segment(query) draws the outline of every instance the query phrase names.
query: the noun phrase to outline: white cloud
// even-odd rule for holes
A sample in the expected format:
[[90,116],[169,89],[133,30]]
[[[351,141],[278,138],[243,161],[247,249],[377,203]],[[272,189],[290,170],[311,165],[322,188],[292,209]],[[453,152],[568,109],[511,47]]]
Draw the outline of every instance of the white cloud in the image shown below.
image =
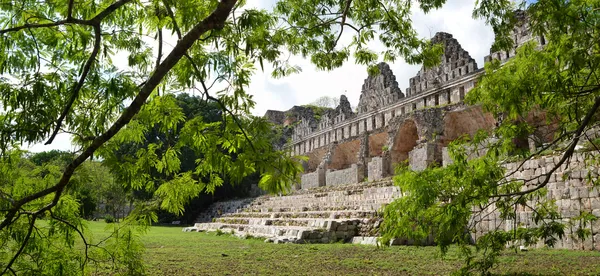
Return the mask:
[[59,133],[61,134],[57,134],[51,145],[44,145],[45,141],[44,142],[31,145],[25,145],[24,148],[32,152],[40,152],[54,150],[71,151],[71,152],[76,150],[71,143],[71,134]]
[[[309,103],[324,95],[338,97],[343,93],[347,96],[352,105],[357,105],[360,95],[362,85],[367,75],[365,66],[354,64],[351,59],[343,66],[330,72],[318,71],[309,61],[298,58],[291,58],[292,62],[301,66],[303,70],[302,72],[279,80],[270,79],[270,71],[265,67],[265,73],[259,73],[253,77],[249,90],[257,103],[253,113],[260,116],[270,109],[275,110],[286,110],[295,105],[300,105]],[[494,38],[491,28],[482,21],[473,19],[472,14],[475,2],[466,0],[449,1],[442,9],[425,14],[415,7],[412,18],[414,27],[420,36],[424,38],[429,38],[441,31],[452,34],[477,63],[478,67],[483,67],[483,57],[487,55]],[[415,75],[421,66],[417,65],[410,65],[401,60],[390,65],[403,92],[408,86],[408,80]],[[250,0],[248,4],[260,8],[270,8],[276,0]],[[377,42],[370,46],[382,50],[382,45]],[[265,86],[265,82],[278,84],[275,86]],[[341,39],[348,39],[349,35]]]

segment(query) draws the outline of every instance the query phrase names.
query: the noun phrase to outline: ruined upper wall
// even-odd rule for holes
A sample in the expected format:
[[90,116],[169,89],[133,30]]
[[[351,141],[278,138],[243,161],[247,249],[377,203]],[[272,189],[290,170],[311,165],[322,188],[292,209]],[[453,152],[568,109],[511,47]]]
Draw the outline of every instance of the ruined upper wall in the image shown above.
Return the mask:
[[511,33],[514,43],[513,48],[508,51],[503,50],[499,51],[494,51],[490,47],[490,55],[484,57],[484,62],[489,62],[493,59],[497,59],[503,62],[516,55],[516,49],[527,42],[534,40],[537,41],[539,46],[542,47],[546,44],[544,37],[540,37],[534,36],[530,29],[529,21],[525,11],[521,10],[515,10],[515,16],[517,20],[517,24],[516,25]]
[[264,116],[264,118],[265,118],[270,122],[277,125],[283,125],[285,120],[285,112],[281,111],[273,110],[267,110],[267,111]]
[[399,87],[395,76],[387,63],[383,63],[378,64],[379,74],[368,77],[364,82],[361,93],[358,106],[358,114],[369,112],[393,103],[404,97],[404,95]]
[[300,139],[306,135],[310,135],[313,131],[317,129],[320,118],[319,119],[320,114],[315,114],[315,109],[311,107],[307,106],[294,106],[289,110],[285,112],[286,116],[286,119],[283,126],[289,126],[293,127],[292,140]]
[[351,106],[346,96],[342,94],[338,106],[334,109],[312,106],[295,106],[290,110],[285,112],[289,122],[287,122],[288,125],[292,125],[294,129],[293,132],[292,139],[296,140],[311,134],[313,132],[320,129],[324,129],[330,127],[335,124],[352,118],[356,115],[352,110]]
[[407,96],[418,94],[425,91],[441,87],[444,84],[454,80],[477,70],[477,65],[475,61],[469,54],[451,34],[439,32],[431,39],[431,43],[435,44],[439,43],[443,44],[444,52],[439,66],[432,68],[427,68],[423,67],[417,74],[417,75],[409,80],[409,88],[406,89]]
[[[294,123],[290,125],[289,119],[284,119],[284,124],[293,127],[292,143],[290,147],[294,149],[295,154],[302,154],[317,148],[323,147],[340,140],[358,136],[364,133],[379,129],[388,125],[389,121],[396,117],[411,113],[417,110],[444,105],[462,103],[467,92],[475,87],[478,76],[484,72],[478,69],[476,62],[451,34],[439,32],[431,39],[431,43],[441,43],[444,49],[439,66],[432,68],[421,68],[417,75],[409,80],[409,86],[406,90],[406,97],[399,88],[396,78],[388,64],[382,63],[378,64],[379,73],[366,78],[362,87],[357,113],[353,113],[346,97],[342,96],[339,106],[311,116],[296,116]],[[516,11],[516,16],[520,20],[514,32],[515,46],[519,46],[533,39],[537,39],[543,47],[543,38],[535,38],[531,34],[525,13],[521,11]],[[499,52],[486,57],[486,62],[494,58],[505,60],[515,55],[511,52],[503,53]],[[269,111],[266,116],[274,122],[280,122],[281,114]]]

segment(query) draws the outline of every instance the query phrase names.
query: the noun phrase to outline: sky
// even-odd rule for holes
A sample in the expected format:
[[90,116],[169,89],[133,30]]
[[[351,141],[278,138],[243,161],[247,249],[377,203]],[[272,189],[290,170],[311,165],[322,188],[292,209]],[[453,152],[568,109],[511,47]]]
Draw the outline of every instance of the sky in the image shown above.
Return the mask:
[[[268,109],[286,110],[296,105],[301,105],[310,103],[322,96],[338,97],[344,93],[353,106],[357,105],[364,80],[367,76],[366,66],[354,64],[354,60],[349,60],[344,66],[329,72],[319,70],[307,60],[296,58],[291,61],[301,66],[303,72],[280,79],[274,79],[270,77],[270,72],[256,74],[251,83],[249,91],[253,95],[257,105],[252,114],[263,116]],[[483,67],[483,59],[489,52],[494,36],[491,28],[482,21],[475,20],[471,17],[475,1],[461,0],[448,0],[447,4],[440,10],[424,14],[415,8],[412,19],[414,27],[422,38],[429,38],[441,31],[451,33],[476,61],[479,67]],[[421,66],[417,65],[410,65],[401,60],[389,65],[395,75],[401,89],[404,92],[408,86],[408,80],[417,73]],[[271,8],[275,0],[248,0],[249,4],[262,8]],[[373,47],[382,47],[376,43]]]
[[[256,105],[252,113],[258,116],[264,115],[267,110],[278,110],[285,111],[296,105],[308,104],[323,96],[338,97],[343,94],[347,96],[352,106],[357,106],[362,85],[367,76],[366,65],[357,65],[350,59],[343,66],[332,71],[320,71],[308,61],[296,56],[290,59],[292,64],[298,65],[302,68],[302,72],[279,79],[272,79],[270,67],[265,66],[265,71],[258,70],[252,78],[248,91],[254,98]],[[424,38],[430,38],[438,32],[446,32],[452,34],[477,63],[479,68],[483,67],[483,58],[488,54],[494,39],[491,27],[487,26],[484,21],[472,19],[472,12],[476,1],[462,0],[448,0],[442,9],[425,14],[415,7],[412,17],[413,25],[419,35]],[[421,65],[410,65],[399,59],[390,66],[395,75],[400,88],[404,92],[408,86],[408,80],[419,71]],[[37,152],[55,149],[71,151],[75,149],[71,146],[69,134],[59,134],[51,145],[35,144],[27,147],[30,151]],[[248,6],[265,9],[271,9],[277,0],[247,0]],[[383,49],[380,43],[370,45],[375,49]],[[341,43],[348,41],[350,35],[342,36]]]

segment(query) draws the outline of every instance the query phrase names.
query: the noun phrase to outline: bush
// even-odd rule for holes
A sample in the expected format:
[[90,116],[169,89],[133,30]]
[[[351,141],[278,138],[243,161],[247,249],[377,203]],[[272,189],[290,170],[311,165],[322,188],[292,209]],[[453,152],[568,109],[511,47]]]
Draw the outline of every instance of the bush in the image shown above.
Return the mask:
[[108,215],[104,216],[104,221],[107,223],[112,223],[116,222],[116,219],[111,215]]

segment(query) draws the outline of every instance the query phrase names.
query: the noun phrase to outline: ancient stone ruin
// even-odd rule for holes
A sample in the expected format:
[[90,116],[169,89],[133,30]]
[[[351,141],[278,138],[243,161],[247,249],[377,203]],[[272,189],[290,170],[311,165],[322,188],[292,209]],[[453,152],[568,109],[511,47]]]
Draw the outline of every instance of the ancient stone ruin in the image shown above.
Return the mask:
[[[421,170],[434,163],[445,164],[450,162],[446,148],[450,142],[464,135],[472,135],[480,129],[493,129],[496,123],[492,115],[484,113],[479,106],[468,106],[463,103],[464,97],[476,84],[478,78],[483,72],[469,54],[450,33],[437,33],[430,41],[443,45],[444,51],[440,65],[434,68],[423,68],[410,80],[404,94],[389,65],[384,63],[378,64],[379,74],[367,77],[362,87],[357,112],[353,111],[346,97],[341,95],[339,107],[332,109],[316,109],[309,107],[296,106],[287,111],[268,111],[264,117],[283,128],[284,136],[292,140],[289,144],[284,139],[276,146],[290,149],[292,154],[308,156],[308,161],[304,163],[305,172],[293,193],[287,196],[268,196],[218,203],[202,214],[194,227],[183,229],[189,231],[220,230],[237,234],[264,237],[273,242],[327,242],[343,240],[359,243],[375,243],[381,219],[378,212],[382,206],[402,195],[389,179],[398,163],[407,162],[413,170]],[[558,200],[561,213],[567,218],[578,216],[581,209],[600,216],[600,199],[597,188],[590,188],[583,179],[584,169],[576,158],[572,167],[577,169],[566,178],[562,178],[563,171],[556,171],[547,197]],[[474,234],[475,238],[492,229],[511,229],[515,222],[502,221],[491,210]],[[529,161],[517,174],[526,178],[545,173],[546,167],[557,161],[552,157]],[[600,235],[595,234],[588,240],[579,242],[567,236],[558,244],[559,248],[600,248]],[[515,47],[534,39],[542,46],[546,43],[542,37],[532,37],[523,18],[522,23],[514,31]],[[512,50],[507,52],[494,52],[485,58],[486,63],[495,58],[503,62],[516,54]],[[531,213],[519,209],[520,224],[531,224]],[[410,243],[411,241],[399,239],[395,243]],[[505,164],[510,168],[516,168],[516,164]]]

